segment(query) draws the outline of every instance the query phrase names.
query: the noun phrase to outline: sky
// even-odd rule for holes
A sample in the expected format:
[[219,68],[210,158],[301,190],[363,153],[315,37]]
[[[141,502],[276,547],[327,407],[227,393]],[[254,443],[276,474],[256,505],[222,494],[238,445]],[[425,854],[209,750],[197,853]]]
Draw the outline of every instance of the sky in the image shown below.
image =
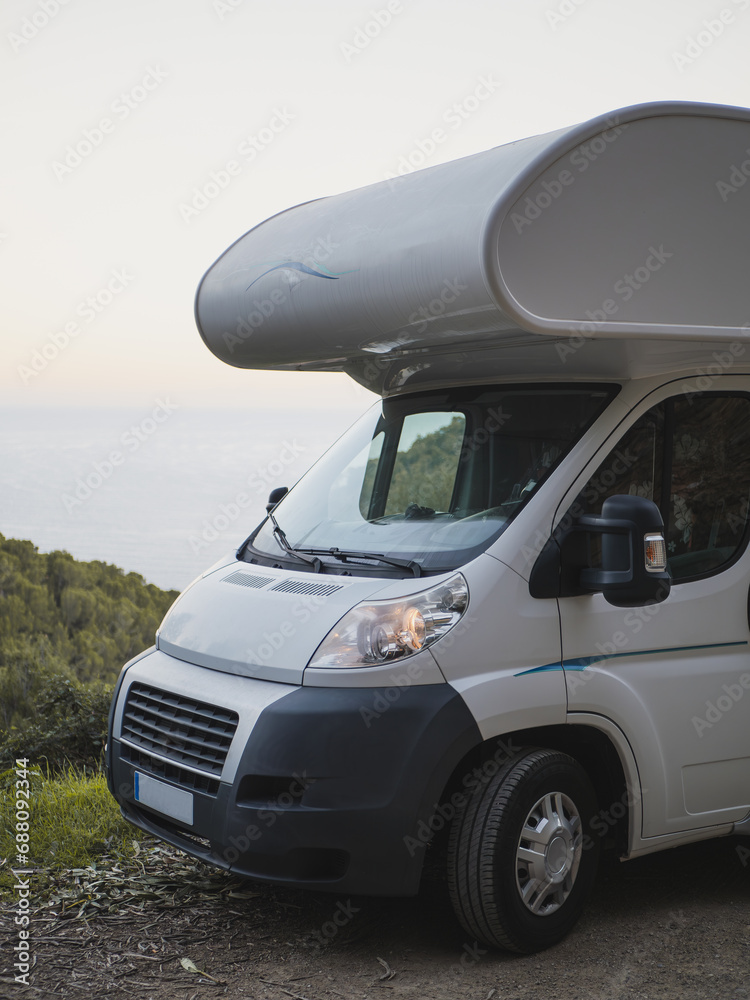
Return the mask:
[[153,406],[156,399],[171,398],[184,407],[281,408],[292,398],[301,405],[363,409],[373,397],[342,374],[260,373],[231,369],[208,353],[195,328],[192,303],[200,276],[231,242],[265,218],[294,204],[379,181],[395,171],[429,166],[645,101],[684,100],[750,106],[750,0],[655,2],[651,0],[369,0],[5,0],[0,8],[0,81],[3,151],[0,161],[0,402],[17,407]]

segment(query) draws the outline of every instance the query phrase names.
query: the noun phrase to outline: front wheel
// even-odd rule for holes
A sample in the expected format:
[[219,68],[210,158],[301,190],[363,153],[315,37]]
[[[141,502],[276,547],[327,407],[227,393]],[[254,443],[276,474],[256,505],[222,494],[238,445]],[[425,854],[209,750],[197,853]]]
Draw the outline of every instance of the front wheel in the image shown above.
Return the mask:
[[477,785],[454,820],[448,848],[448,882],[453,907],[465,930],[479,942],[520,952],[531,952],[547,948],[564,937],[579,917],[597,870],[599,841],[587,834],[597,801],[590,781],[584,769],[568,755],[548,749],[533,749],[503,763],[498,773]]

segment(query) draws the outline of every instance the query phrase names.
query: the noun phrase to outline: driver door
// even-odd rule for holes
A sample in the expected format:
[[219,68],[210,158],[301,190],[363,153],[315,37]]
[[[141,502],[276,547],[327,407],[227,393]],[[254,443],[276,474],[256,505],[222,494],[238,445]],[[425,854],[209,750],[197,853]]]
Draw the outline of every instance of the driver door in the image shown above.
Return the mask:
[[560,598],[562,644],[569,713],[596,713],[612,720],[625,734],[635,753],[641,781],[644,838],[739,821],[750,812],[750,657],[748,617],[750,554],[747,549],[750,484],[750,378],[719,379],[728,390],[667,396],[640,414],[601,462],[569,506],[570,515],[599,514],[603,500],[617,493],[634,493],[653,499],[662,509],[673,585],[665,602],[635,609],[614,608],[599,594]]

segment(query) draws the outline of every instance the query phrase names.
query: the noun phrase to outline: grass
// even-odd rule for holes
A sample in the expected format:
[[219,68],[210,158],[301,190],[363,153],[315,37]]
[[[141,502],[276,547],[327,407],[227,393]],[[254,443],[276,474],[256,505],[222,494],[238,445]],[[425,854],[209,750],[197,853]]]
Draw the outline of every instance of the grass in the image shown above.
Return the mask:
[[[142,834],[122,818],[117,805],[109,792],[103,772],[88,773],[71,768],[60,774],[42,774],[39,769],[28,772],[30,786],[28,867],[46,872],[51,876],[64,870],[89,867],[104,859],[128,860],[138,852]],[[16,772],[9,770],[0,774],[0,860],[5,859],[0,870],[0,892],[14,882],[10,867],[19,867],[16,857]]]
[[178,906],[201,905],[216,898],[237,900],[251,898],[258,894],[245,888],[243,879],[215,869],[145,834],[125,821],[108,789],[103,771],[70,767],[62,772],[49,770],[43,774],[38,767],[26,772],[30,784],[28,864],[18,864],[15,839],[16,815],[16,800],[16,771],[10,770],[0,773],[0,902],[12,905],[17,902],[14,891],[16,877],[11,869],[30,868],[33,903],[62,917],[72,915],[84,919],[104,913],[136,913],[149,906],[172,909]]

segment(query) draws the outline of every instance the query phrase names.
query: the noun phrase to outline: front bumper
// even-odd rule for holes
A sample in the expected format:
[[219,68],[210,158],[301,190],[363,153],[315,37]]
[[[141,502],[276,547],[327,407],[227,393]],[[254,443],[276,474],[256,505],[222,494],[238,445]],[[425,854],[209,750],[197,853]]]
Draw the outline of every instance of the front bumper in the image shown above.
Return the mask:
[[[430,824],[447,781],[461,758],[482,740],[478,728],[462,698],[446,683],[397,688],[331,688],[295,687],[221,674],[158,654],[160,670],[149,669],[148,657],[126,672],[118,691],[110,736],[108,760],[110,786],[126,818],[144,830],[220,868],[273,883],[368,895],[410,895],[417,891]],[[121,739],[123,708],[130,685],[146,676],[149,684],[179,696],[201,687],[205,702],[239,712],[239,723],[219,781],[206,790],[192,786],[193,823],[179,823],[136,801],[133,788],[135,770],[179,787],[174,770],[149,769],[148,756],[135,754],[131,742]]]

